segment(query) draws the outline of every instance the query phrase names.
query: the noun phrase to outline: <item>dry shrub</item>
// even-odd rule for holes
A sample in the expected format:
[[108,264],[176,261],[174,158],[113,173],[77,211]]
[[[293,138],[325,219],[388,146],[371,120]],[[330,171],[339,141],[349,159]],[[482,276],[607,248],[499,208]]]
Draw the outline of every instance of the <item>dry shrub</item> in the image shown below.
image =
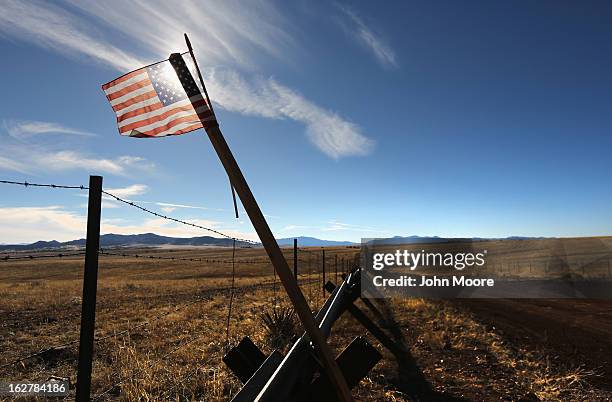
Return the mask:
[[295,326],[296,326],[295,317],[295,312],[293,308],[284,306],[276,306],[269,310],[263,312],[260,316],[261,319],[266,331],[266,341],[269,346],[276,349],[280,349],[287,346],[296,333]]

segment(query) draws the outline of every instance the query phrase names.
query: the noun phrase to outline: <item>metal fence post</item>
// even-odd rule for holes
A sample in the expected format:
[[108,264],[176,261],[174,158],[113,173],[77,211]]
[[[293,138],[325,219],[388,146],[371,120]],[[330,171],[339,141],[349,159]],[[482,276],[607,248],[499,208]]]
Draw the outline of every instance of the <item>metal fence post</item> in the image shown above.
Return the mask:
[[98,269],[98,256],[100,236],[101,203],[102,197],[102,176],[90,176],[89,187],[86,249],[83,285],[83,289],[78,368],[76,390],[76,402],[85,402],[90,400],[93,351],[95,323],[95,316]]

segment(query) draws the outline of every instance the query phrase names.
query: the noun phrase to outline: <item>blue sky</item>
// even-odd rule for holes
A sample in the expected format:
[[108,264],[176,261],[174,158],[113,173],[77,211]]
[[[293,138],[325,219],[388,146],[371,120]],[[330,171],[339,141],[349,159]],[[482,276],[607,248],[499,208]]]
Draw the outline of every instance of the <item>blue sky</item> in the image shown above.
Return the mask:
[[[66,184],[86,184],[89,174],[103,174],[106,189],[179,218],[192,220],[234,235],[256,238],[245,214],[234,220],[227,178],[203,131],[158,140],[119,137],[113,113],[99,86],[128,71],[184,50],[183,31],[190,35],[222,128],[277,238],[304,235],[341,240],[394,235],[487,236],[570,236],[611,235],[612,217],[612,6],[604,1],[569,2],[551,1],[475,2],[294,2],[266,1],[232,2],[99,2],[89,1],[59,2],[4,1],[0,7],[0,81],[4,94],[0,116],[0,178]],[[0,202],[0,243],[84,237],[86,198],[78,192],[2,186]],[[155,233],[179,236],[204,235],[208,233],[169,224],[107,200],[103,212],[104,233]]]

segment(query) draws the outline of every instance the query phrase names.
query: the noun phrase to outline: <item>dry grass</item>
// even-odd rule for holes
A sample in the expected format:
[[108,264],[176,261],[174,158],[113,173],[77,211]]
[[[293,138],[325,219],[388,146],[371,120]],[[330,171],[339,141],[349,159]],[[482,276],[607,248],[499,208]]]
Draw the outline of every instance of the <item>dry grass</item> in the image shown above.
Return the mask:
[[[289,332],[287,302],[278,286],[246,287],[274,279],[269,264],[237,266],[237,296],[234,301],[229,342],[225,338],[229,291],[217,289],[229,286],[230,265],[102,257],[100,264],[96,336],[106,338],[96,344],[92,384],[93,392],[101,400],[151,401],[166,400],[229,400],[242,386],[220,360],[228,347],[247,335],[266,353],[271,352],[271,335],[282,333],[285,341]],[[450,303],[421,300],[396,300],[378,305],[390,322],[385,328],[408,352],[399,362],[372,337],[367,338],[384,354],[384,358],[353,392],[357,400],[432,400],[414,391],[414,385],[424,379],[435,395],[446,398],[464,397],[470,400],[517,400],[523,397],[545,400],[597,400],[602,394],[592,390],[587,381],[592,372],[581,366],[567,368],[549,360],[544,352],[519,348],[507,342],[502,334],[479,323],[476,318]],[[0,263],[0,312],[3,318],[0,330],[0,365],[26,354],[78,339],[83,260],[75,258]],[[76,380],[77,344],[0,369],[0,380],[44,380],[53,375]],[[354,336],[365,335],[365,330],[346,314],[339,321],[329,342],[337,352],[345,347]],[[141,250],[137,252],[179,256],[203,256],[226,259],[231,251],[220,249],[203,250]],[[352,260],[356,249],[328,248],[328,279],[334,280],[333,263],[335,255]],[[320,283],[302,287],[313,309],[324,302]],[[306,282],[309,266],[312,280],[319,278],[315,257],[305,253],[302,263],[302,280]],[[263,257],[262,250],[239,250],[238,258]],[[272,319],[267,329],[261,320],[262,311],[269,311]],[[411,372],[411,358],[421,373]]]
[[[417,320],[422,324],[416,330],[415,354],[426,353],[440,358],[439,364],[433,362],[433,371],[440,373],[442,379],[447,376],[453,380],[449,383],[454,390],[480,389],[487,394],[500,394],[500,398],[521,395],[526,399],[536,397],[540,400],[573,400],[589,393],[588,379],[596,373],[580,366],[568,367],[552,362],[544,351],[523,349],[509,343],[493,328],[487,328],[468,313],[457,308],[448,302],[417,299],[408,301],[399,301],[400,305],[405,307],[400,316],[412,321]],[[448,384],[441,380],[439,390],[446,390]],[[452,361],[461,361],[465,367],[460,367]]]
[[[290,330],[287,326],[289,316],[280,313],[289,311],[279,283],[269,284],[275,280],[270,265],[265,263],[237,265],[236,296],[230,324],[231,338],[225,340],[231,265],[178,261],[166,261],[103,256],[100,261],[96,329],[96,337],[105,339],[96,343],[92,384],[95,395],[103,394],[100,400],[118,398],[128,400],[192,399],[226,400],[240,388],[240,384],[222,363],[221,358],[230,344],[235,344],[246,334],[266,352],[270,352],[270,333],[261,322],[260,314],[267,309],[273,311],[274,325],[284,324],[280,336],[275,342],[287,343]],[[5,319],[0,330],[1,365],[22,356],[78,339],[83,260],[71,257],[58,260],[45,260],[2,262],[0,269],[0,311]],[[44,380],[51,375],[70,378],[73,384],[76,380],[77,343],[0,369],[0,379]],[[138,253],[228,259],[231,251],[226,249],[201,250],[131,250]],[[321,275],[315,271],[316,258],[306,253],[301,264],[301,281],[317,280]],[[322,304],[323,294],[318,283],[304,286],[304,292],[312,307]],[[263,251],[239,249],[237,259],[264,258]],[[356,251],[337,249],[338,256],[349,258]],[[248,286],[266,284],[253,289]]]

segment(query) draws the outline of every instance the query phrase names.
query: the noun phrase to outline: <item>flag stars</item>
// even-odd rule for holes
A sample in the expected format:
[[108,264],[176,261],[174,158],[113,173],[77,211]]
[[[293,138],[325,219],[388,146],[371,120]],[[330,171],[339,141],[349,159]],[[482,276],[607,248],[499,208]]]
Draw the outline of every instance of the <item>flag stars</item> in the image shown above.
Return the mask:
[[[187,99],[187,97],[175,70],[168,61],[166,61],[147,68],[147,72],[158,97],[164,106],[167,106],[180,101]],[[181,78],[184,74],[184,68],[179,71]],[[193,89],[189,85],[187,92],[191,93]]]

